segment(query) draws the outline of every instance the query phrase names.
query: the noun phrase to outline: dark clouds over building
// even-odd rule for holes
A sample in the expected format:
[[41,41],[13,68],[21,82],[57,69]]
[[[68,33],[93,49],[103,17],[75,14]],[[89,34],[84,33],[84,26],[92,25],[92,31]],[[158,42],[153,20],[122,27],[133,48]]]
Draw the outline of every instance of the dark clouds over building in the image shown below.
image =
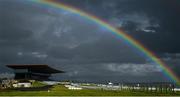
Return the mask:
[[[130,47],[123,41],[118,39],[107,29],[106,29],[92,21],[89,21],[72,13],[60,9],[46,8],[42,7],[39,5],[28,2],[30,1],[14,0],[0,0],[0,68],[0,72],[10,72],[10,70],[5,67],[5,64],[48,64],[53,67],[65,70],[68,73],[55,75],[53,78],[58,79],[69,79],[85,81],[106,81],[111,80],[119,82],[126,81],[161,81],[166,79],[163,75],[160,67],[152,62],[148,61],[148,58],[144,58],[139,52],[134,51],[134,49]],[[180,43],[179,33],[180,29],[179,26],[180,14],[179,10],[180,4],[178,0],[105,0],[55,0],[69,4],[101,18],[107,21],[115,27],[122,29],[127,33],[142,43],[148,48],[154,52],[166,62],[170,68],[172,68],[179,75],[179,69],[178,71],[180,60]]]

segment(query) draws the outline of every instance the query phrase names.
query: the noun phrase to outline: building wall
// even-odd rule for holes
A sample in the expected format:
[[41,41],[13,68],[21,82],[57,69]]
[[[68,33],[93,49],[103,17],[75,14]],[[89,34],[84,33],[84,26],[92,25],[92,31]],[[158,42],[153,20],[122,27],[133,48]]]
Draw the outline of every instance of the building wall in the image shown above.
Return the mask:
[[12,87],[31,87],[33,85],[30,83],[17,83],[12,85],[14,86]]

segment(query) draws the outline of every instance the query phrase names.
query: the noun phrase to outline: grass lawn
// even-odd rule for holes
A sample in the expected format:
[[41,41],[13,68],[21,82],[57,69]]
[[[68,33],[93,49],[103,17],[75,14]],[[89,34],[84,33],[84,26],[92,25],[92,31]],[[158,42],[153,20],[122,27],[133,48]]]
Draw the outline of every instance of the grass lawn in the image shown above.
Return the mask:
[[81,90],[69,90],[62,85],[57,85],[52,88],[51,88],[50,92],[46,91],[17,91],[11,90],[4,92],[6,91],[0,91],[0,96],[171,96],[180,95],[180,92],[174,93],[161,93],[149,92],[145,92],[135,91],[137,92],[129,91],[115,91],[99,90],[89,90],[85,89]]
[[36,81],[32,83],[32,86],[35,87],[42,87],[48,85],[39,81]]

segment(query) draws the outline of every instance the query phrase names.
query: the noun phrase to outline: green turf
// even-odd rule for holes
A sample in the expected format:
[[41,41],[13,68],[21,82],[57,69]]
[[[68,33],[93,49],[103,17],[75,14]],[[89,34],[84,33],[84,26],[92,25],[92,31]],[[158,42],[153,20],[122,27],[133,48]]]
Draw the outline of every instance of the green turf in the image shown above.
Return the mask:
[[63,86],[61,85],[57,85],[53,87],[50,91],[51,92],[45,91],[15,91],[13,90],[6,92],[1,91],[0,94],[0,96],[171,96],[180,95],[180,93],[179,92],[175,93],[162,93],[150,92],[130,91],[116,91],[100,90],[89,90],[85,89],[81,90],[69,90]]
[[36,81],[32,83],[32,87],[42,87],[48,85],[39,81]]

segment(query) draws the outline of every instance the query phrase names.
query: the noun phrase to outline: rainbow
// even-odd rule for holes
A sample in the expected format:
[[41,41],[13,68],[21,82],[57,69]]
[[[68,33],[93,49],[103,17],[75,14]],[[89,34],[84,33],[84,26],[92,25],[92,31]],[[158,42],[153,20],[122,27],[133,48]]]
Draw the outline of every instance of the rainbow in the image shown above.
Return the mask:
[[149,50],[139,42],[131,37],[131,36],[127,34],[123,31],[112,26],[102,19],[98,18],[98,17],[91,14],[85,12],[77,8],[73,7],[69,5],[64,4],[56,0],[29,0],[32,1],[34,3],[36,3],[44,6],[51,7],[64,10],[72,13],[75,14],[79,15],[79,16],[87,19],[96,23],[101,26],[106,28],[111,31],[112,35],[113,34],[127,43],[131,46],[138,50],[139,51],[143,53],[143,55],[144,55],[149,58],[155,63],[159,65],[165,75],[166,76],[172,81],[178,83],[179,83],[180,80],[176,74],[160,59],[152,52]]

